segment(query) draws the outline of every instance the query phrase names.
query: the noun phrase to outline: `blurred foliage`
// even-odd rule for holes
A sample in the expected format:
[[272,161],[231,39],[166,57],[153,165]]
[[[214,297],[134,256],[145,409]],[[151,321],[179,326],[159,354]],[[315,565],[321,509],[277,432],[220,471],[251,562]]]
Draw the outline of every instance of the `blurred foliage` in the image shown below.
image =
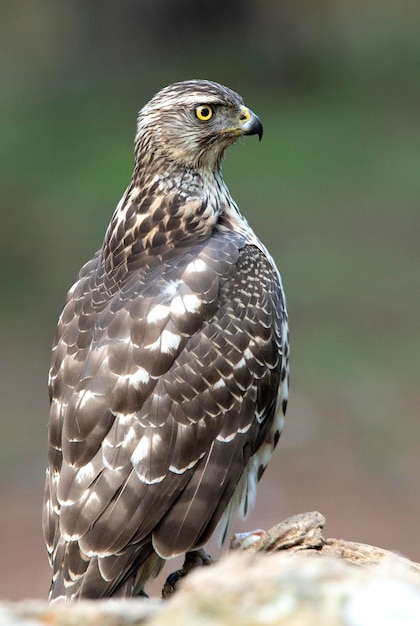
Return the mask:
[[[358,439],[353,461],[396,484],[403,485],[407,473],[418,473],[419,335],[420,130],[418,121],[420,40],[418,36],[420,5],[413,1],[267,1],[198,3],[185,0],[74,2],[9,0],[0,5],[0,49],[2,141],[0,145],[2,203],[1,250],[2,398],[1,479],[24,483],[28,466],[34,468],[33,483],[42,483],[48,407],[45,382],[54,327],[67,290],[82,263],[100,246],[106,225],[130,177],[136,112],[155,92],[167,83],[191,77],[209,77],[235,88],[264,121],[265,133],[262,145],[245,139],[228,153],[224,170],[232,194],[279,264],[288,297],[292,342],[292,392],[290,415],[294,415],[294,396],[306,398],[324,426],[312,433],[298,445],[322,446],[326,437]],[[334,420],[339,421],[340,433],[334,432]],[[395,465],[387,463],[392,450]]]

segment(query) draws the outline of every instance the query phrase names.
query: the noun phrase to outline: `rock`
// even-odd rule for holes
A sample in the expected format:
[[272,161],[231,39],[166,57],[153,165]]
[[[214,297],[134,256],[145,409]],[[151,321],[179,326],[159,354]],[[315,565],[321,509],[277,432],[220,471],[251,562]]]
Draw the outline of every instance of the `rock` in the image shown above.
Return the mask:
[[310,558],[302,554],[289,555],[280,553],[267,554],[253,553],[237,553],[228,556],[214,566],[196,571],[182,582],[179,592],[167,602],[151,621],[149,626],[254,626],[258,625],[281,626],[418,626],[420,622],[420,580],[406,566],[399,557],[386,559],[380,565],[370,568],[361,568],[334,557]]
[[[369,545],[322,537],[325,518],[318,511],[294,516],[265,532],[260,530],[234,536],[232,543],[235,549],[215,564],[197,569],[194,558],[189,564],[192,569],[184,578],[184,571],[175,586],[176,592],[165,601],[144,599],[83,601],[71,604],[54,604],[50,606],[45,602],[0,603],[0,626],[288,626],[420,626],[420,565],[390,552]],[[202,554],[201,563],[209,563]]]

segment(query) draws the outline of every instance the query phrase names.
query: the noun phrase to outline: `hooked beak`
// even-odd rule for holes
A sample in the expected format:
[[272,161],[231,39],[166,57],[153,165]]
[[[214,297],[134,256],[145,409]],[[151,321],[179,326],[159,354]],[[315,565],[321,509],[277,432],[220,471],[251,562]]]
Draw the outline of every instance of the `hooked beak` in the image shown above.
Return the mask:
[[219,132],[228,134],[232,136],[237,137],[244,135],[252,135],[257,134],[260,141],[263,134],[263,126],[258,116],[250,109],[243,105],[241,106],[237,125],[223,129]]
[[252,135],[257,134],[261,142],[263,134],[263,127],[261,122],[259,118],[253,111],[246,107],[242,105],[239,119],[239,123],[238,130],[241,135]]

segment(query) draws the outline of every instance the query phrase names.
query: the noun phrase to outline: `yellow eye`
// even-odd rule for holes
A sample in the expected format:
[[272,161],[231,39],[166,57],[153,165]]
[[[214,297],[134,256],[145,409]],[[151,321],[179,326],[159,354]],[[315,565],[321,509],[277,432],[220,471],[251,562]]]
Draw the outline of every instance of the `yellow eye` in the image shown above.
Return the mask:
[[208,105],[200,105],[195,108],[195,113],[198,119],[202,121],[206,121],[210,120],[213,115],[213,108]]

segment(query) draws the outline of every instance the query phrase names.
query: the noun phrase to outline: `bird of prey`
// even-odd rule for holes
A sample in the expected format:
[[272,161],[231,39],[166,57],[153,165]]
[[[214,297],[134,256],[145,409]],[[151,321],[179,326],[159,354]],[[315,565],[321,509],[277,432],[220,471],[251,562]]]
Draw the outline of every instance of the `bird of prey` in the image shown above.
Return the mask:
[[218,526],[223,537],[236,510],[245,515],[254,502],[257,483],[263,473],[282,430],[288,394],[288,326],[285,300],[280,277],[273,260],[239,211],[222,178],[221,163],[225,150],[243,135],[262,135],[262,123],[233,90],[208,80],[188,80],[161,89],[139,113],[135,143],[135,163],[132,179],[113,215],[100,250],[85,264],[69,292],[58,323],[50,372],[49,455],[43,513],[43,529],[53,573],[50,600],[141,595],[145,581],[157,575],[166,559],[202,548]]

